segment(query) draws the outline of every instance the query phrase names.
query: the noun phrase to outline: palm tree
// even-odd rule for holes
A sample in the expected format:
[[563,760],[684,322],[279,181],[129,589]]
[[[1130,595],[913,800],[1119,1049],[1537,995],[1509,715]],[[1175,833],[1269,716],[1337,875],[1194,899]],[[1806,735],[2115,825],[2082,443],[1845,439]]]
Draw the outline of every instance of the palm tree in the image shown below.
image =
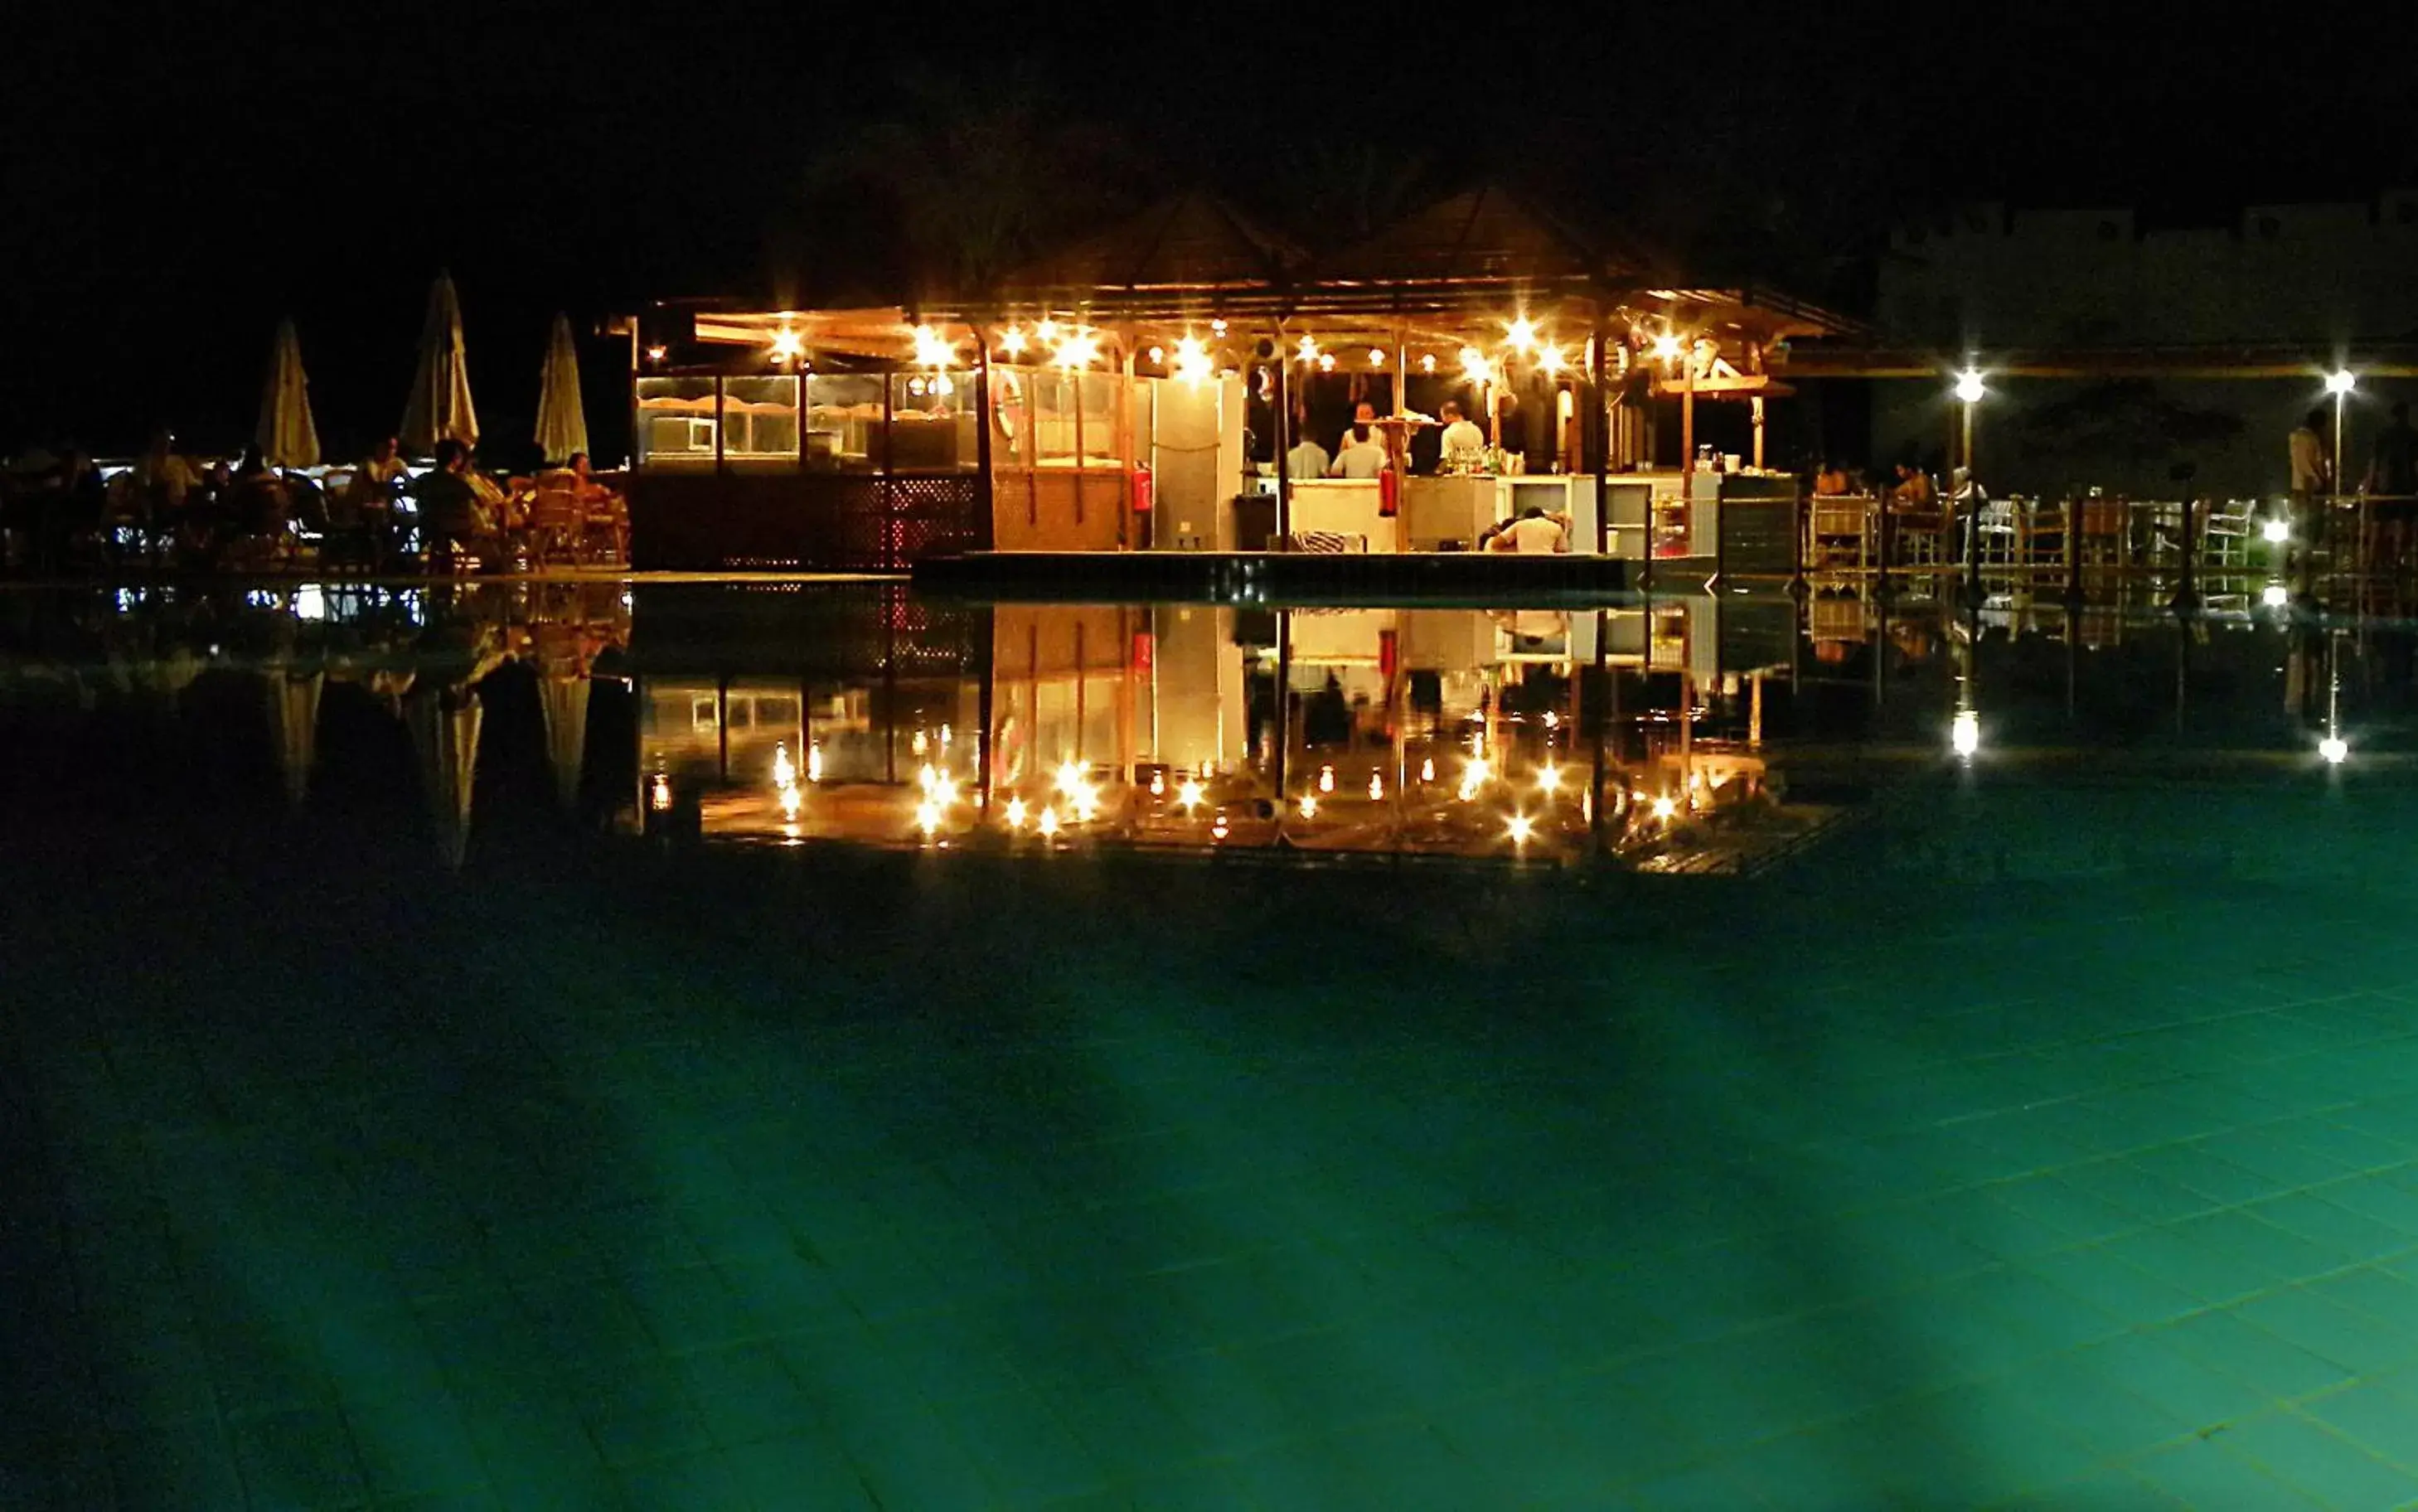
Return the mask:
[[808,169],[808,193],[822,196],[840,191],[869,194],[895,218],[907,267],[916,286],[977,298],[991,293],[1000,278],[1062,236],[1094,224],[1132,203],[1135,157],[1120,133],[1073,115],[1030,69],[1020,68],[976,84],[926,73],[904,81],[899,113],[868,125]]

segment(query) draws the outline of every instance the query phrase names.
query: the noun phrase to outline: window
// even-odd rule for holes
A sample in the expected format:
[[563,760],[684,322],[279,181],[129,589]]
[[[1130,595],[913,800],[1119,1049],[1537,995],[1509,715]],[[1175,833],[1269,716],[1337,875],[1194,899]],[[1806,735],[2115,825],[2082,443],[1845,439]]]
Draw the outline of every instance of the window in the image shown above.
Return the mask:
[[806,380],[807,401],[806,466],[816,470],[867,471],[874,467],[882,421],[881,378],[871,375],[816,374]]
[[975,383],[970,374],[943,373],[895,374],[891,377],[893,466],[901,470],[948,470],[973,466],[975,455],[972,406]]
[[798,376],[784,374],[766,376],[734,377],[724,379],[723,419],[725,457],[731,459],[770,458],[794,460],[798,454],[800,430]]
[[712,459],[715,455],[716,406],[713,377],[651,377],[636,379],[638,461]]

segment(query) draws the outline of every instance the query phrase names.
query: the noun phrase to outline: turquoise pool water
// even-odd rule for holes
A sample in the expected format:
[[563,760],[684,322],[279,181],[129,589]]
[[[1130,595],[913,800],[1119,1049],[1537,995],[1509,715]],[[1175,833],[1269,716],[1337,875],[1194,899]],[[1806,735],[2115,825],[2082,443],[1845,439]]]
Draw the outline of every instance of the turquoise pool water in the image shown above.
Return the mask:
[[615,585],[460,594],[0,595],[0,860],[9,1330],[0,1504],[69,1507],[2392,1507],[2418,1501],[2418,936],[2412,933],[2411,640],[2395,626],[2024,603],[1683,601],[1593,609],[1258,614],[1204,605],[999,610],[849,591]]

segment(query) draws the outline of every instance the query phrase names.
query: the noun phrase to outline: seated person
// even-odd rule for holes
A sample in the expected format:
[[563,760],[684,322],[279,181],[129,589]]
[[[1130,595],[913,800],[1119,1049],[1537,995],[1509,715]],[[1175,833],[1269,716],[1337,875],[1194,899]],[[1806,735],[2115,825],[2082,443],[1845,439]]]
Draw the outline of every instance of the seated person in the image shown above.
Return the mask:
[[1899,463],[1896,468],[1897,481],[1890,494],[1890,508],[1900,513],[1929,512],[1936,511],[1938,501],[1936,488],[1927,471],[1907,463]]
[[1834,462],[1825,461],[1817,472],[1813,491],[1816,496],[1843,496],[1851,493],[1851,483],[1846,470]]
[[566,463],[566,469],[574,478],[578,497],[585,503],[596,503],[611,496],[611,491],[594,478],[589,455],[583,451],[573,453]]
[[432,560],[452,547],[466,547],[483,557],[497,554],[494,517],[487,512],[470,478],[469,451],[459,441],[448,439],[436,444],[435,469],[418,479],[414,487],[425,544]]
[[1368,480],[1378,478],[1385,469],[1390,459],[1382,439],[1371,425],[1355,424],[1343,437],[1345,445],[1327,469],[1328,477]]
[[348,509],[365,520],[384,520],[399,489],[407,479],[407,469],[395,436],[385,437],[357,467],[345,491]]
[[1521,554],[1550,554],[1567,550],[1569,520],[1566,514],[1549,513],[1540,507],[1532,505],[1525,509],[1518,518],[1501,524],[1492,529],[1484,542],[1487,550]]

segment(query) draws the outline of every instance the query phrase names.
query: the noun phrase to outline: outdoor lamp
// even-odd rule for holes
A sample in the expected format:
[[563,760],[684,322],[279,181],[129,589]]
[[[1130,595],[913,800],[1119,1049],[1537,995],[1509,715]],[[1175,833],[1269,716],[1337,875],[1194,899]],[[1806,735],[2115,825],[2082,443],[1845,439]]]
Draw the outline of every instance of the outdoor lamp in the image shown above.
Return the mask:
[[2289,592],[2286,585],[2279,582],[2271,582],[2262,589],[2262,605],[2269,608],[2284,608],[2289,603]]
[[2319,750],[2323,760],[2330,765],[2341,765],[2347,758],[2349,751],[2347,742],[2337,735],[2331,733],[2320,741]]
[[1509,835],[1515,845],[1524,845],[1532,837],[1534,826],[1532,819],[1525,815],[1516,814],[1509,818],[1507,828]]
[[784,328],[773,335],[771,346],[771,358],[776,362],[787,362],[799,357],[803,350],[803,340],[794,329]]
[[2356,389],[2356,375],[2347,369],[2340,369],[2327,375],[2325,385],[2327,393],[2337,395],[2347,394]]
[[1986,391],[1982,376],[1978,371],[1968,368],[1961,373],[1956,379],[1953,389],[1954,396],[1960,401],[1967,405],[1976,404],[1983,398]]
[[1011,357],[1020,355],[1026,347],[1026,335],[1020,327],[1012,325],[1002,333],[1001,341],[1002,349]]
[[1507,344],[1516,351],[1524,354],[1531,350],[1535,343],[1535,327],[1524,315],[1514,319],[1507,327]]
[[1653,344],[1653,356],[1667,362],[1678,359],[1682,349],[1680,339],[1675,334],[1667,333],[1655,338]]
[[2262,527],[2262,538],[2270,543],[2282,543],[2288,542],[2290,536],[2290,526],[2288,520],[2279,517],[2267,520]]

